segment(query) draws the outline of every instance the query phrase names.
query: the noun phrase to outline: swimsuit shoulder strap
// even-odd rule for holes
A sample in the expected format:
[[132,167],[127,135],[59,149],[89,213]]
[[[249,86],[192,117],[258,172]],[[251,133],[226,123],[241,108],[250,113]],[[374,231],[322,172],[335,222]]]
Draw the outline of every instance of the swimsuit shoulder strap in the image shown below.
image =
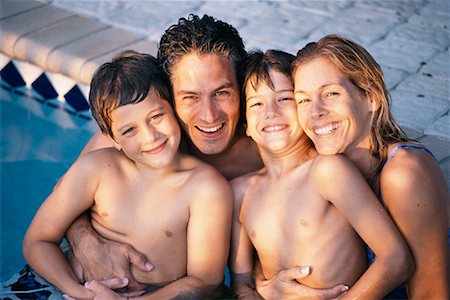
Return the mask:
[[386,163],[393,158],[399,149],[412,150],[417,150],[422,151],[429,154],[435,159],[435,158],[431,151],[424,147],[415,145],[397,145],[389,155],[385,163]]

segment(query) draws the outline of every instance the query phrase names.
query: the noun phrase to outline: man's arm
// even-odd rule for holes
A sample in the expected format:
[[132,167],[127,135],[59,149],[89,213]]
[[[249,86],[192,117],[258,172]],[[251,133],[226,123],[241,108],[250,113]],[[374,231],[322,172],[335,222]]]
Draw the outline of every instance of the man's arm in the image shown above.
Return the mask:
[[[134,278],[130,270],[130,263],[143,271],[150,271],[154,268],[147,260],[145,256],[138,252],[129,245],[123,244],[105,239],[98,235],[92,226],[87,212],[76,219],[71,225],[66,233],[66,237],[76,258],[80,264],[84,272],[84,279],[87,280],[110,278],[116,277],[121,278],[125,277],[129,279],[129,284],[126,288],[133,291],[142,290],[144,286],[138,283]],[[111,139],[101,133],[101,131],[97,131],[84,148],[79,156],[81,156],[91,151],[103,148],[114,147]]]

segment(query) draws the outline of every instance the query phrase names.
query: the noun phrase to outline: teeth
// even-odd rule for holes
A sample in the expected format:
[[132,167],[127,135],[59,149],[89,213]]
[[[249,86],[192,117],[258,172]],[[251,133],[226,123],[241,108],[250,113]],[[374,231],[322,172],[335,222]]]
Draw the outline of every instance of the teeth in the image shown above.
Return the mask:
[[334,123],[320,128],[314,129],[314,132],[318,135],[323,135],[327,134],[336,129],[340,127],[340,123]]
[[273,126],[269,126],[264,128],[264,131],[267,132],[273,132],[278,131],[284,128],[286,126],[280,125],[277,125]]
[[214,127],[203,127],[197,126],[197,128],[204,132],[211,133],[215,132],[219,130],[223,127],[224,124],[223,123],[219,125]]

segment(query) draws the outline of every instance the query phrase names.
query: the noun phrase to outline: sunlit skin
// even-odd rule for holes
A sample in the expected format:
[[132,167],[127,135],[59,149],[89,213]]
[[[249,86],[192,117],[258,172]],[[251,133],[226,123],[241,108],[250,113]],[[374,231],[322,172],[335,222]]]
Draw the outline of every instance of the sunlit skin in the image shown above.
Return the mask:
[[[310,137],[319,153],[323,154],[352,153],[356,148],[369,148],[369,130],[372,111],[377,108],[376,103],[361,93],[350,81],[346,76],[337,70],[335,66],[325,58],[318,58],[301,65],[294,74],[295,86],[295,98],[298,105],[298,115],[299,121],[306,134]],[[316,74],[327,74],[327,76],[316,76]]]
[[[129,245],[152,261],[154,268],[149,272],[130,266],[134,278],[146,287],[157,290],[143,296],[142,299],[173,298],[177,295],[191,295],[214,288],[222,282],[228,252],[232,199],[231,189],[227,181],[217,171],[197,159],[179,152],[180,128],[169,103],[151,91],[142,102],[122,106],[112,111],[111,116],[116,149],[107,148],[89,152],[79,158],[72,166],[38,211],[24,239],[24,255],[32,267],[64,292],[78,299],[91,299],[93,294],[80,284],[59,247],[59,243],[70,225],[83,212],[90,210],[93,227],[102,238]],[[72,265],[81,281],[84,271],[73,256]]]
[[[408,296],[412,299],[449,299],[448,271],[448,217],[446,208],[449,197],[444,178],[436,162],[431,155],[419,150],[399,150],[391,160],[385,165],[380,173],[374,176],[369,173],[376,158],[370,154],[369,134],[371,111],[377,109],[378,104],[361,94],[356,86],[326,58],[317,57],[309,61],[301,64],[294,75],[295,83],[295,97],[298,104],[298,113],[299,121],[307,134],[313,141],[319,153],[326,154],[343,153],[352,160],[366,177],[375,193],[382,196],[383,204],[399,229],[412,252],[415,263],[415,271],[406,282]],[[387,153],[391,153],[398,144],[389,144]]]
[[[254,258],[252,253],[257,253],[265,279],[271,279],[283,269],[307,265],[312,267],[312,274],[297,281],[312,288],[328,288],[341,284],[349,285],[350,289],[343,297],[349,299],[359,296],[368,299],[380,298],[408,275],[410,258],[407,248],[395,227],[358,170],[344,156],[316,156],[316,152],[312,149],[298,123],[291,79],[276,71],[269,71],[274,87],[273,91],[265,82],[254,88],[249,83],[246,87],[246,100],[247,132],[258,145],[266,168],[232,180],[235,201],[234,208],[230,268],[239,280],[236,286],[239,294],[250,295],[247,287],[251,286]],[[365,246],[362,240],[376,248],[380,258],[367,272]],[[370,218],[371,224],[366,223]]]
[[[267,148],[272,153],[276,153],[279,151],[292,148],[292,146],[300,146],[299,142],[303,134],[303,132],[297,121],[297,116],[296,105],[294,99],[292,82],[286,76],[279,72],[271,71],[274,84],[276,83],[276,90],[271,89],[267,84],[263,83],[256,89],[250,83],[246,87],[246,118],[248,126],[246,132],[261,148]],[[260,153],[264,156],[264,150]],[[292,143],[292,145],[287,144]]]
[[171,106],[167,101],[160,98],[155,92],[151,91],[145,100],[135,104],[122,106],[116,109],[111,112],[111,117],[114,121],[112,127],[116,148],[123,151],[128,157],[136,162],[138,166],[151,166],[155,168],[160,168],[168,165],[174,161],[175,154],[177,153],[181,135],[177,120],[173,114]]
[[191,142],[204,154],[217,154],[223,152],[230,144],[235,135],[236,128],[239,118],[239,107],[240,95],[235,73],[233,67],[228,59],[217,54],[199,54],[194,52],[185,55],[174,65],[171,78],[173,89],[176,113],[183,127],[189,136]]

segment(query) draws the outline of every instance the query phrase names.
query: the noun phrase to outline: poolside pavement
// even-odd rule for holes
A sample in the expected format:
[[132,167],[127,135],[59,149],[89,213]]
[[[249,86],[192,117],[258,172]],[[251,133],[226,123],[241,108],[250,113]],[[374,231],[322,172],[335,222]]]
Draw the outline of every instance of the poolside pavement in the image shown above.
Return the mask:
[[[2,69],[11,59],[15,64],[28,66],[26,74],[31,74],[36,66],[48,73],[70,78],[82,86],[86,86],[96,68],[121,50],[130,49],[156,54],[157,44],[165,28],[191,13],[202,15],[206,13],[232,24],[240,33],[246,44],[247,49],[257,48],[261,49],[276,48],[294,53],[308,42],[314,41],[327,34],[334,33],[342,34],[358,42],[368,49],[383,68],[389,90],[392,96],[392,108],[394,116],[411,137],[425,143],[434,153],[445,175],[450,190],[450,4],[447,0],[380,0],[300,1],[296,0],[284,1],[134,1],[128,0],[102,1],[50,0],[35,1],[0,0],[0,56]],[[87,88],[81,88],[85,95]]]

